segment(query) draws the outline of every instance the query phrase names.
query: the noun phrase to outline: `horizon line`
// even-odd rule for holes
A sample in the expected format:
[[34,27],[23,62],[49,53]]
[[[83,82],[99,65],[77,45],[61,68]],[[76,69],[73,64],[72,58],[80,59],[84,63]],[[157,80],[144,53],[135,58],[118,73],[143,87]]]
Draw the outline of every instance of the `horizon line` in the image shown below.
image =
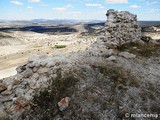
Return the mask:
[[[105,21],[107,20],[97,19],[79,19],[81,20],[75,19],[57,19],[59,18],[51,19],[46,19],[40,18],[37,18],[33,19],[14,19],[16,20],[12,19],[0,19],[0,21],[10,21],[8,22],[17,21],[28,21],[41,20],[41,21],[46,20],[69,20],[82,21]],[[155,21],[160,22],[160,20],[136,20],[139,21]]]

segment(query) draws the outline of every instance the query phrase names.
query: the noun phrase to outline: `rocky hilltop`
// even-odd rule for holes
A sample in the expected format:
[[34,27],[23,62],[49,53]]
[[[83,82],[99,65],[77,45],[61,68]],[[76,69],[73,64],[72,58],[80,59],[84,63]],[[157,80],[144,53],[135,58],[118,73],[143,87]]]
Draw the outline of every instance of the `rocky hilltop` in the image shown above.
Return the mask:
[[[159,46],[152,44],[145,43],[141,38],[140,28],[137,22],[137,17],[129,12],[123,11],[119,12],[114,10],[107,10],[107,20],[104,28],[97,32],[100,36],[86,51],[63,55],[61,54],[56,54],[52,56],[30,56],[27,63],[18,67],[17,70],[17,75],[13,77],[5,79],[0,83],[0,119],[27,120],[32,120],[36,119],[41,120],[88,120],[114,120],[129,119],[131,113],[150,113],[157,114],[160,110],[160,80],[159,82],[160,74],[160,67],[159,63],[160,59],[159,55],[160,51]],[[141,120],[145,120],[147,118],[141,118]],[[139,117],[134,119],[139,120]]]

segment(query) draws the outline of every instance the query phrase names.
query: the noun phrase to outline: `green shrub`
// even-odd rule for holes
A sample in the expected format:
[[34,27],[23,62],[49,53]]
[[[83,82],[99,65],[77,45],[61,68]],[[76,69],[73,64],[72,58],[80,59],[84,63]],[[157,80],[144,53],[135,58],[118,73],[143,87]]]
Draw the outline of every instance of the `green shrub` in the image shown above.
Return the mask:
[[65,45],[55,45],[55,48],[59,49],[64,48],[67,46]]

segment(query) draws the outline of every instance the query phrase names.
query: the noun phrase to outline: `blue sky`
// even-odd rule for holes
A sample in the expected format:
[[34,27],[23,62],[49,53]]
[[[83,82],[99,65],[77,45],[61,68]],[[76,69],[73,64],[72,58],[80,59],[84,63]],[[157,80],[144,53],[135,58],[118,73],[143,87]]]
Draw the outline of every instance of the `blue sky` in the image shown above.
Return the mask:
[[0,0],[0,19],[16,20],[20,20],[41,19],[71,19],[88,20],[93,19],[102,20],[106,20],[106,16],[105,15],[107,10],[110,9],[114,9],[122,11],[129,11],[133,13],[138,15],[138,19],[141,20],[156,20],[160,21],[160,0]]

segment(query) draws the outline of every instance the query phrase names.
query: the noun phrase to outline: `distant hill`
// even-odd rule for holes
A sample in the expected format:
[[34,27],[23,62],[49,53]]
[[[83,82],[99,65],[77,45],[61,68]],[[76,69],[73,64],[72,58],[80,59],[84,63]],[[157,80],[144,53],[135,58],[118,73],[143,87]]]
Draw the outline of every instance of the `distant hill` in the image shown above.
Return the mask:
[[[145,27],[156,26],[160,26],[160,21],[138,21],[138,22],[141,27]],[[87,27],[98,26],[96,25],[100,26],[104,26],[105,22],[93,22],[85,25],[89,26]]]
[[32,20],[0,20],[1,24],[2,23],[8,22],[6,23],[10,22],[8,23],[21,23],[26,24],[24,23],[29,24],[27,23],[34,24],[76,24],[91,23],[96,23],[105,22],[101,20],[81,20],[67,19],[52,19],[54,20],[46,19],[34,19]]

